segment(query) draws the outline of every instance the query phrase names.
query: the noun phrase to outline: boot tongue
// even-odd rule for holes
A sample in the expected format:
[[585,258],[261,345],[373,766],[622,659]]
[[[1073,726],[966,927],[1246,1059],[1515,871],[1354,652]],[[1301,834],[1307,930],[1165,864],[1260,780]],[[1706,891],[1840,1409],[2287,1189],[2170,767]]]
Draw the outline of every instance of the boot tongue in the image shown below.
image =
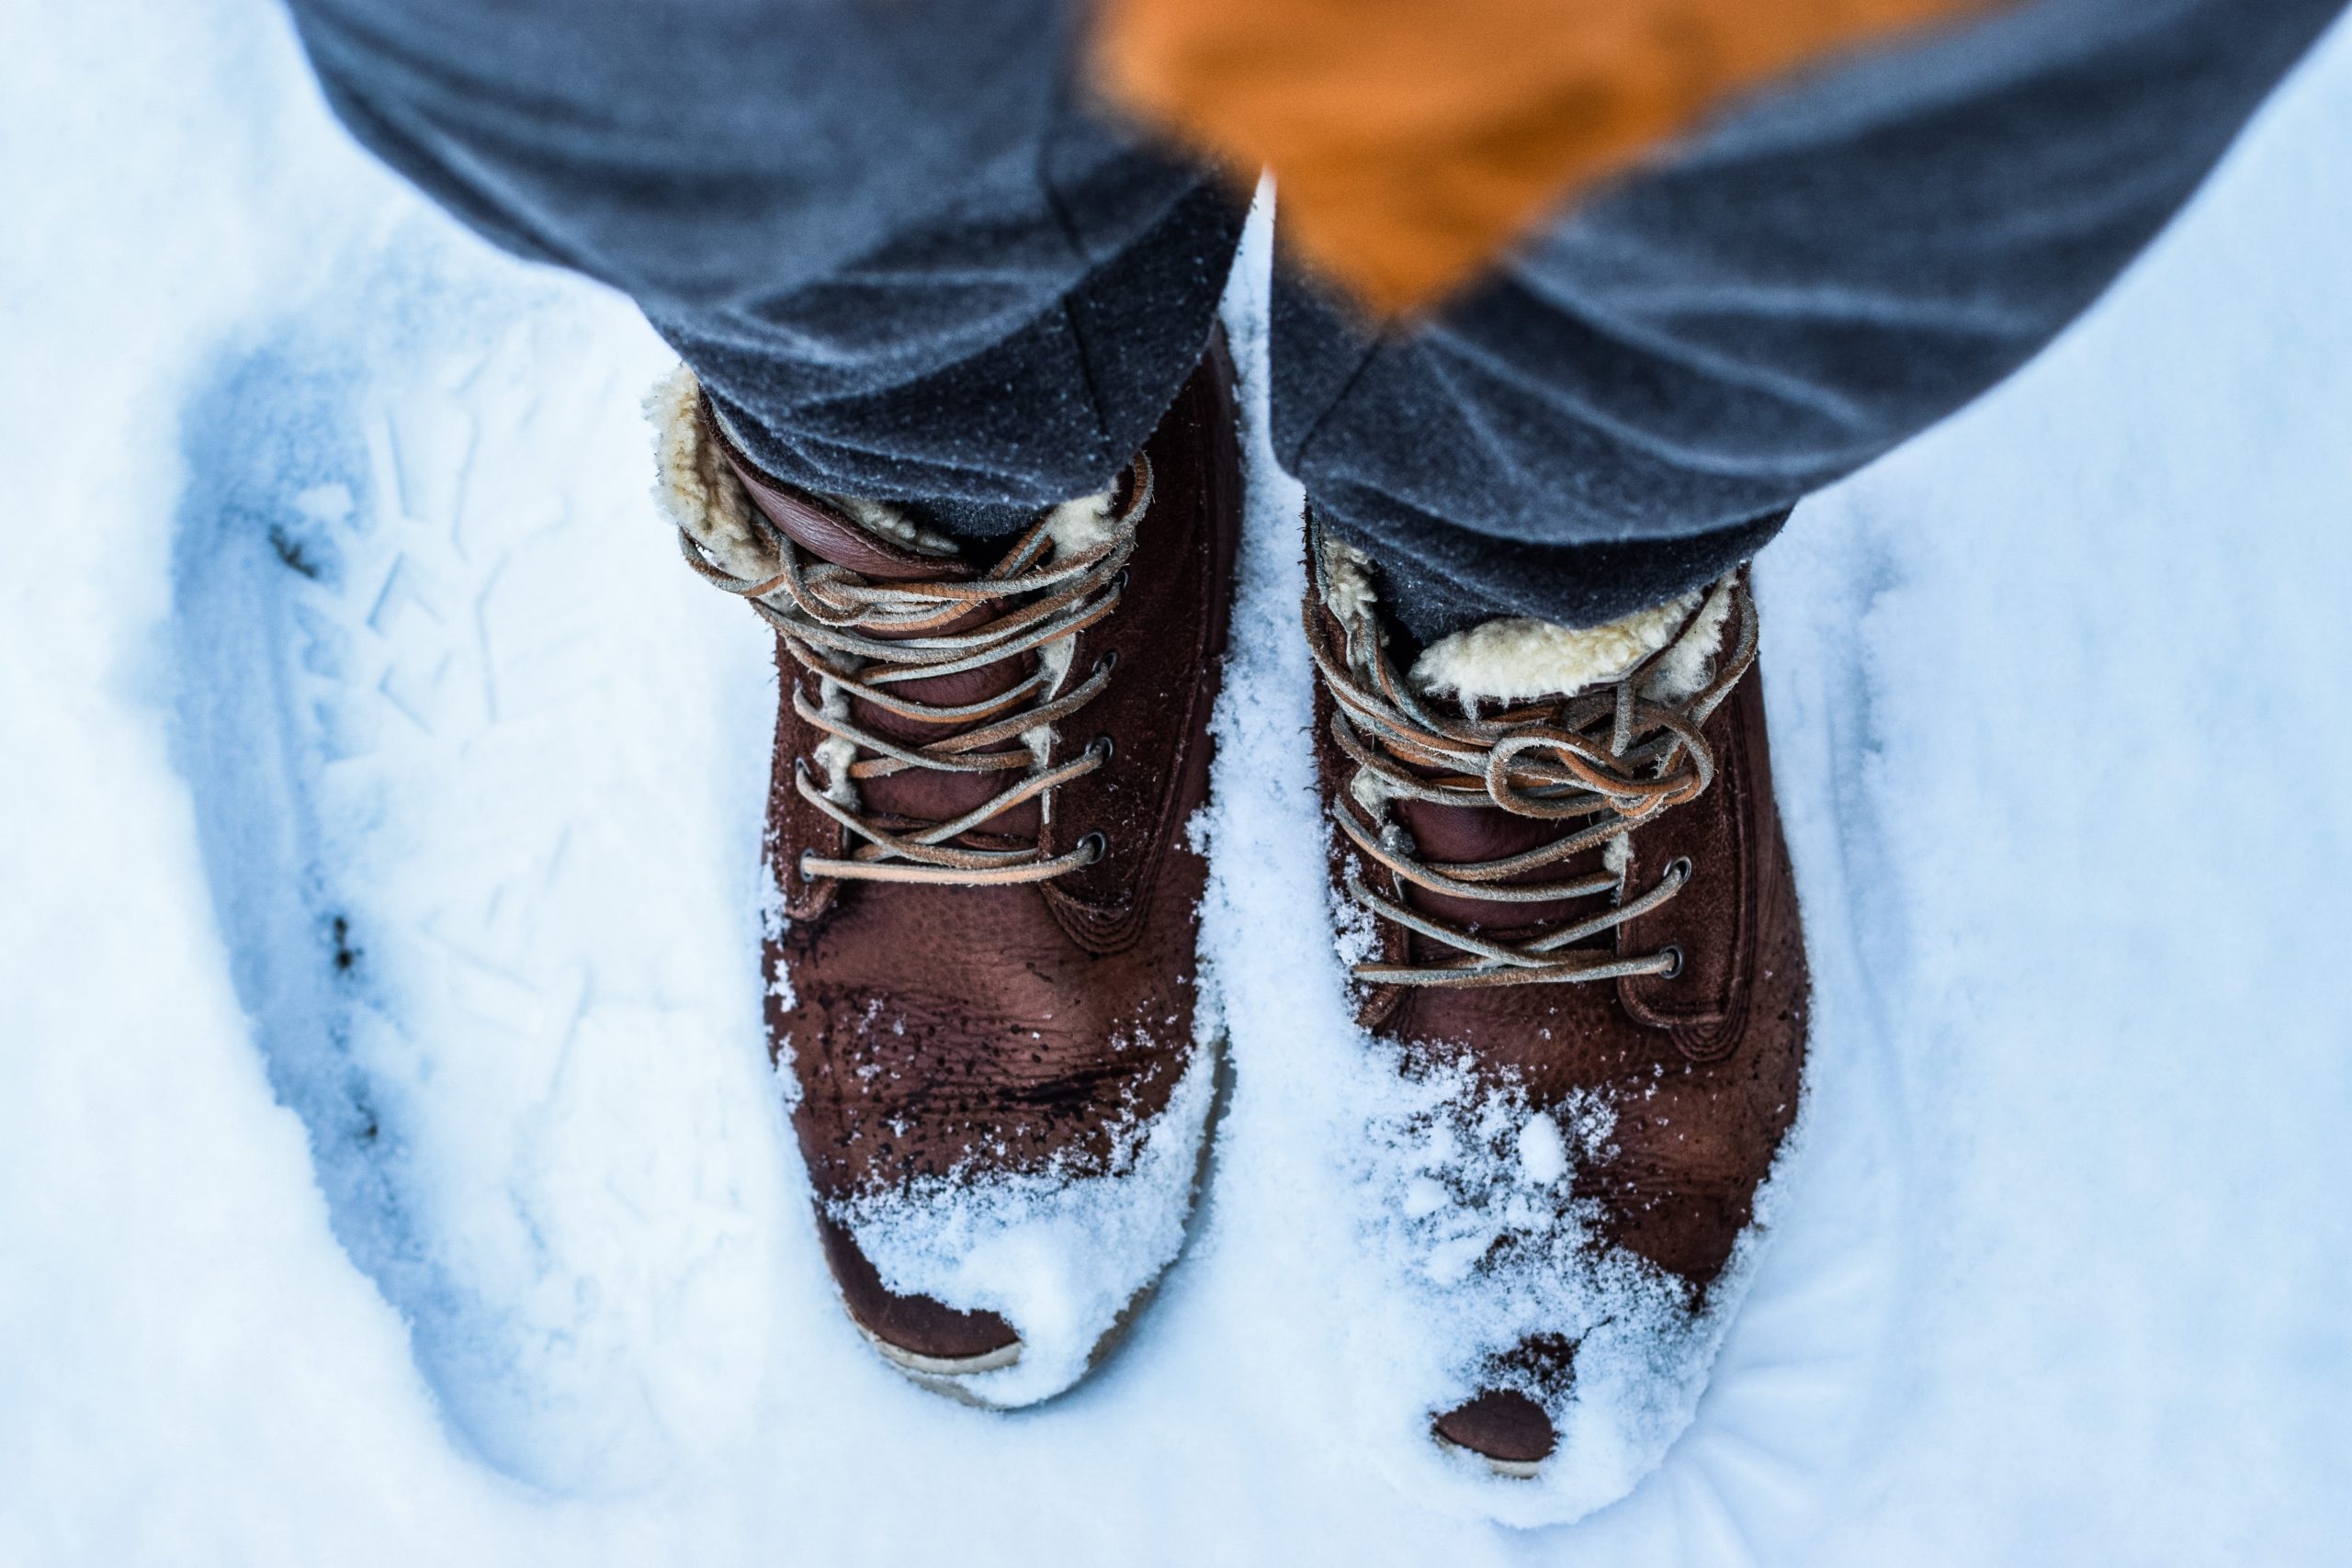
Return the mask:
[[786,488],[762,475],[729,450],[729,459],[754,504],[780,531],[818,558],[876,581],[933,581],[970,574],[972,568],[960,553],[924,554],[865,528],[834,507]]
[[[1408,678],[1429,702],[1463,718],[1500,705],[1553,705],[1625,676],[1651,660],[1645,687],[1659,687],[1670,701],[1702,686],[1727,631],[1728,598],[1711,590],[1700,590],[1594,628],[1572,628],[1504,617],[1459,631],[1419,651]],[[1593,818],[1560,821],[1521,817],[1494,806],[1450,807],[1403,799],[1393,807],[1427,860],[1460,863],[1498,860],[1542,846],[1591,824]],[[1590,915],[1597,908],[1590,897],[1518,906],[1459,898],[1414,887],[1408,901],[1434,916],[1490,929],[1542,925]],[[1517,882],[1575,881],[1599,874],[1607,863],[1599,847],[1512,879]]]
[[[1555,656],[1540,660],[1491,658],[1496,630],[1524,642],[1519,628],[1536,624],[1495,622],[1433,645],[1416,662],[1411,678],[1432,707],[1458,719],[1470,719],[1484,706],[1489,718],[1497,702],[1549,708],[1597,682],[1620,675],[1652,649],[1624,641],[1562,660],[1556,648],[1594,634],[1567,634],[1537,651]],[[1492,805],[1457,807],[1401,798],[1391,808],[1411,835],[1424,862],[1462,863],[1499,860],[1544,846],[1591,824],[1593,818],[1561,820],[1521,816]],[[1505,931],[1546,927],[1590,916],[1600,907],[1593,897],[1516,904],[1453,897],[1408,884],[1405,901],[1427,914],[1476,929]],[[1505,880],[1511,884],[1579,881],[1600,874],[1605,867],[1603,851],[1599,846]],[[1471,658],[1443,658],[1453,647],[1486,639]],[[1484,690],[1459,679],[1464,666],[1494,682]],[[1431,667],[1455,680],[1430,681]]]
[[[792,491],[764,477],[729,449],[729,459],[755,506],[802,549],[875,582],[916,582],[973,578],[978,570],[961,553],[926,554],[873,532],[820,499]],[[860,800],[869,811],[913,821],[939,821],[964,814],[1002,791],[1016,774],[1012,770],[978,773],[910,769],[860,782]],[[891,691],[905,698],[937,706],[965,705],[996,696],[1024,678],[1037,666],[1033,652],[953,673],[892,683]],[[850,700],[851,717],[861,727],[910,747],[935,744],[978,724],[934,724],[893,713],[860,698]],[[861,634],[882,641],[948,634],[981,626],[1004,612],[1001,603],[978,604],[951,621],[919,631],[865,628]],[[986,824],[989,834],[1034,837],[1040,826],[1037,803],[1028,801]],[[999,751],[1026,751],[1016,740],[992,749]]]
[[[1498,860],[1542,847],[1586,825],[1589,818],[1566,822],[1520,816],[1494,806],[1455,807],[1414,799],[1393,801],[1391,809],[1413,838],[1423,863],[1472,863]],[[1457,897],[1408,883],[1404,901],[1427,914],[1469,927],[1499,930],[1554,924],[1573,915],[1589,914],[1596,907],[1590,898],[1516,904]],[[1597,848],[1506,880],[1511,883],[1561,882],[1590,877],[1603,869],[1602,852]]]

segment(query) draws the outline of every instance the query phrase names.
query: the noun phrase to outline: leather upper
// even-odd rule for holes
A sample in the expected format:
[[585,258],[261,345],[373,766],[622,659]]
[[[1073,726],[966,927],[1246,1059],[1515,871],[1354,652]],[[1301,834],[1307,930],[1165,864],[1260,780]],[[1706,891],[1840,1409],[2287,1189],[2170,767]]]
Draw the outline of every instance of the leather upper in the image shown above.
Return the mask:
[[[1673,898],[1579,944],[1600,960],[1679,951],[1679,971],[1604,980],[1469,987],[1359,985],[1360,1022],[1376,1035],[1431,1059],[1466,1057],[1494,1084],[1517,1083],[1536,1111],[1597,1094],[1615,1113],[1605,1156],[1577,1171],[1577,1195],[1598,1202],[1601,1245],[1622,1248],[1689,1283],[1698,1311],[1753,1215],[1753,1199],[1797,1112],[1807,1023],[1808,976],[1795,893],[1773,798],[1759,670],[1751,670],[1702,727],[1719,771],[1705,791],[1627,834],[1623,894],[1629,902],[1679,861],[1689,862],[1689,880]],[[1475,904],[1404,884],[1335,830],[1330,848],[1334,889],[1343,888],[1348,864],[1382,894],[1503,941],[1590,917],[1608,896],[1525,905]],[[1427,859],[1457,862],[1499,858],[1557,838],[1560,826],[1500,811],[1405,800],[1393,807]],[[1528,1407],[1490,1389],[1440,1419],[1440,1431],[1466,1446],[1491,1426],[1515,1463],[1534,1445],[1524,1430]],[[1374,827],[1373,815],[1344,789],[1356,766],[1331,738],[1332,697],[1317,682],[1317,752],[1326,808]],[[1385,962],[1428,959],[1427,939],[1386,919],[1376,923]],[[1564,882],[1602,872],[1604,853],[1597,847],[1540,872],[1538,880]],[[1551,1394],[1563,1394],[1573,1377],[1573,1353],[1549,1358]],[[1336,639],[1340,630],[1327,608],[1313,606]]]
[[[1078,633],[1069,669],[1079,675],[1116,660],[1105,690],[1054,731],[1044,762],[1049,767],[1094,744],[1109,752],[1103,765],[966,836],[977,847],[1031,833],[1049,856],[1101,833],[1104,853],[1049,883],[944,887],[802,876],[803,854],[838,855],[846,833],[793,785],[827,738],[793,710],[788,682],[816,681],[783,652],[766,850],[785,915],[768,942],[770,1043],[798,1086],[793,1121],[820,1209],[929,1178],[1108,1171],[1127,1132],[1159,1115],[1194,1055],[1197,912],[1206,865],[1185,842],[1184,823],[1208,795],[1209,734],[1240,510],[1230,365],[1216,344],[1146,446],[1155,489],[1115,610]],[[971,575],[988,563],[939,558],[862,532],[815,499],[746,475],[754,502],[808,550],[877,580],[895,572]],[[910,1330],[905,1299],[889,1297],[836,1225],[828,1224],[829,1252],[853,1313],[870,1332],[900,1344],[910,1332],[966,1348],[989,1337],[942,1308]],[[864,782],[861,807],[897,829],[951,818],[1003,786],[1005,776],[909,772]],[[908,683],[903,693],[933,704],[974,701],[1001,691],[1037,667],[1033,652],[1003,664]],[[919,744],[954,732],[897,717],[858,699],[852,714],[873,732]]]

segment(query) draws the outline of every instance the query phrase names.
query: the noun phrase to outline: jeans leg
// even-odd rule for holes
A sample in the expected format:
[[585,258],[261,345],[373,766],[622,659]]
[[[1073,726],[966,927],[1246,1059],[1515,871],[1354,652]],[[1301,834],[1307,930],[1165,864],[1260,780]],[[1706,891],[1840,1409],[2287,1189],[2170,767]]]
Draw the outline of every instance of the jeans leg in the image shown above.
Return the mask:
[[1275,446],[1336,531],[1371,550],[1405,592],[1404,618],[1424,637],[1499,613],[1589,625],[1674,595],[1752,554],[1792,505],[1954,411],[2019,367],[2094,300],[2190,196],[2264,97],[2337,13],[2341,0],[2036,0],[1961,30],[1807,74],[1740,108],[1573,212],[1421,327],[1376,334],[1330,298],[1293,278],[1277,286]]
[[984,531],[1107,483],[1150,431],[1194,364],[1219,297],[1247,201],[1072,99],[1073,8],[1061,0],[702,0],[691,6],[610,0],[292,0],[299,30],[334,109],[363,143],[496,243],[621,288],[689,363],[748,452],[774,475],[817,490],[924,502]]

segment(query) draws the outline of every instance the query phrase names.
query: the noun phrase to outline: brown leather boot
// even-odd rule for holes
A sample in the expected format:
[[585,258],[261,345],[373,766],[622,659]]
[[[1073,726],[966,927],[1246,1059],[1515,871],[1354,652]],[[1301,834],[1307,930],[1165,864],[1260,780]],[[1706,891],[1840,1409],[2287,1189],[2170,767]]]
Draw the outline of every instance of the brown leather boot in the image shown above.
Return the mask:
[[1214,1099],[1212,1022],[1196,1005],[1195,931],[1206,868],[1185,837],[1208,786],[1210,715],[1225,634],[1240,500],[1231,369],[1220,340],[1112,491],[1055,508],[994,556],[925,534],[876,503],[814,495],[766,479],[729,440],[686,378],[658,395],[664,494],[691,564],[774,625],[781,688],[766,842],[779,905],[767,944],[771,1048],[790,1081],[824,1249],[851,1318],[885,1358],[932,1387],[995,1404],[1029,1404],[1073,1383],[1182,1246]]
[[[1758,620],[1743,571],[1682,600],[1589,632],[1499,620],[1442,640],[1396,669],[1365,558],[1311,525],[1306,630],[1317,668],[1317,760],[1332,837],[1333,895],[1363,1026],[1409,1080],[1459,1079],[1450,1110],[1419,1112],[1427,1173],[1398,1183],[1400,1224],[1421,1238],[1417,1272],[1482,1305],[1467,1310],[1454,1396],[1430,1408],[1435,1438],[1507,1476],[1547,1476],[1578,1513],[1627,1491],[1689,1420],[1735,1292],[1736,1247],[1798,1104],[1809,985],[1795,893],[1774,805],[1756,650]],[[1556,1475],[1555,1449],[1587,1473]]]

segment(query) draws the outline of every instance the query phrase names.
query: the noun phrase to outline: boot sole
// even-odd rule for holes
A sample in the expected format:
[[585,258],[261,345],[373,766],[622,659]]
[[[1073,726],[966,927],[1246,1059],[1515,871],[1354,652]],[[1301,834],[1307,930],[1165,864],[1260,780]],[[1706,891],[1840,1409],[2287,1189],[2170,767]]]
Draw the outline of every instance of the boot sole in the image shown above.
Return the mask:
[[1431,1440],[1442,1450],[1468,1456],[1483,1463],[1495,1476],[1514,1480],[1533,1480],[1539,1478],[1546,1461],[1513,1461],[1496,1458],[1456,1442],[1440,1434],[1431,1433]]

